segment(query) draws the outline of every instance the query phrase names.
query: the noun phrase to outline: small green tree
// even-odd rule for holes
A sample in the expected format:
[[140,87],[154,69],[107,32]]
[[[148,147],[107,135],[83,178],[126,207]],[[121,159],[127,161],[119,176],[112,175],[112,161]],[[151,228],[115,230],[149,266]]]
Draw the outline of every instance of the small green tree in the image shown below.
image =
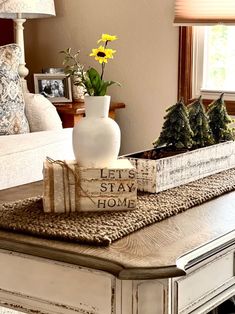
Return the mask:
[[190,125],[194,135],[193,136],[193,145],[196,149],[197,148],[208,146],[213,144],[214,142],[213,135],[212,137],[212,132],[209,125],[208,119],[205,112],[205,108],[204,107],[200,96],[198,99],[188,106],[189,114],[189,119]]
[[163,145],[170,146],[174,149],[180,149],[184,148],[188,149],[192,147],[193,142],[192,138],[193,134],[189,123],[188,112],[186,107],[182,99],[174,105],[167,109],[167,115],[164,117],[165,121],[161,132],[159,137],[153,144],[155,148]]
[[229,125],[232,121],[227,112],[226,106],[224,102],[223,97],[224,93],[222,93],[219,98],[210,104],[209,108],[207,113],[209,118],[209,124],[216,144],[217,143],[218,143],[235,139],[233,138],[232,129],[228,127],[230,126]]

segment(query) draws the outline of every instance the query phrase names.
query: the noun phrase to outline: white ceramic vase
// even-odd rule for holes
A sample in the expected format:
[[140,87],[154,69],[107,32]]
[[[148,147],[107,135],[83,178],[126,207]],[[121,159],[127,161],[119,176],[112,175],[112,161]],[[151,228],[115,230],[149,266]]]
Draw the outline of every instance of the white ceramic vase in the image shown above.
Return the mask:
[[110,167],[117,159],[120,148],[120,129],[117,123],[112,119],[108,117],[110,102],[110,96],[85,96],[85,118],[81,119],[73,128],[73,147],[75,158],[80,166],[89,167]]

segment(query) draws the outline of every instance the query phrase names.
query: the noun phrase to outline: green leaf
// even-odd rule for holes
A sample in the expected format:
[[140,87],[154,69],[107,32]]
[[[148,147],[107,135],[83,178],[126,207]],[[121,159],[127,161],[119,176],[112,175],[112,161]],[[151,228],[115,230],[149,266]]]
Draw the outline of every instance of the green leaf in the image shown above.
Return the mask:
[[117,86],[121,86],[121,84],[119,82],[111,81],[105,81],[105,83],[107,86],[108,87],[114,84],[119,85]]
[[106,88],[105,83],[105,81],[101,81],[100,89],[99,89],[97,97],[98,96],[102,96],[106,95],[107,86]]
[[107,89],[108,87],[114,84],[119,85],[117,86],[121,86],[121,84],[117,82],[111,81],[102,81],[102,83],[100,87],[99,94],[99,96],[103,96],[106,95]]
[[87,93],[91,96],[95,95],[94,94],[94,89],[92,85],[89,77],[84,78],[86,77],[84,77],[83,82],[87,91]]
[[99,92],[101,84],[102,83],[100,75],[94,68],[90,68],[87,72],[89,78],[91,83],[94,90],[94,95],[97,96],[99,95]]

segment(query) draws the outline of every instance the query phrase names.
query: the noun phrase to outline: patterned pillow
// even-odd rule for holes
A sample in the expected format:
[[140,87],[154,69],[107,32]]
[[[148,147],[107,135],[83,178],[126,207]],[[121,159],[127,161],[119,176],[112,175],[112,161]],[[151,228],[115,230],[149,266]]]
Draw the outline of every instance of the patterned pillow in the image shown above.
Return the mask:
[[19,47],[15,44],[12,44],[0,47],[0,135],[9,135],[14,134],[29,133],[29,127],[27,119],[24,112],[25,107],[21,84],[20,78],[18,74],[18,68],[20,60],[21,52]]

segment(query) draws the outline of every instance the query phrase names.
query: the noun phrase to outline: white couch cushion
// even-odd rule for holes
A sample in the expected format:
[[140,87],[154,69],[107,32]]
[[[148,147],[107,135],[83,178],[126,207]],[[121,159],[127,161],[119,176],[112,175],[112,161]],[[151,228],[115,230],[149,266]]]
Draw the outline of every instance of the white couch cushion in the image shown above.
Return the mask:
[[72,128],[58,130],[39,132],[25,134],[6,136],[0,136],[0,189],[3,189],[31,182],[37,181],[42,179],[42,174],[43,162],[47,156],[48,156],[54,159],[74,159],[74,156],[72,146]]
[[39,94],[24,93],[25,105],[25,112],[29,123],[30,131],[33,132],[37,132],[47,130],[55,130],[62,129],[62,123],[54,105],[46,98]]
[[25,106],[22,91],[20,78],[18,74],[18,69],[20,58],[21,52],[19,47],[15,44],[11,44],[4,46],[0,47],[0,135],[20,134],[29,132],[29,128],[27,120],[24,111]]

